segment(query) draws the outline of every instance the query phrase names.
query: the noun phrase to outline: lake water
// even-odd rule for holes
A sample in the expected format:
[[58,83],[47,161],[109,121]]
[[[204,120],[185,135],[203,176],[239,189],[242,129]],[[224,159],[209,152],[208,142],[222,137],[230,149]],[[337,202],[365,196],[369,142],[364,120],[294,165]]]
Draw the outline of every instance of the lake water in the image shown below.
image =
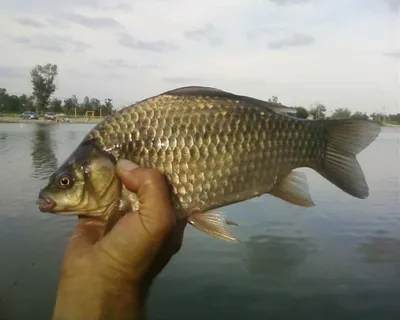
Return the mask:
[[[186,230],[183,248],[161,275],[153,287],[149,302],[149,312],[151,320],[224,319],[400,319],[400,129],[386,127],[373,144],[358,156],[370,187],[370,198],[363,200],[352,198],[310,170],[306,170],[313,198],[317,205],[307,209],[293,206],[270,196],[266,196],[224,208],[223,212],[241,226],[232,230],[242,242],[234,244],[211,238],[188,226]],[[37,124],[0,124],[0,319],[50,319],[54,302],[60,265],[67,239],[76,222],[76,218],[55,216],[39,212],[35,203],[39,188],[45,184],[48,177],[69,154],[92,126],[84,124],[41,125]]]

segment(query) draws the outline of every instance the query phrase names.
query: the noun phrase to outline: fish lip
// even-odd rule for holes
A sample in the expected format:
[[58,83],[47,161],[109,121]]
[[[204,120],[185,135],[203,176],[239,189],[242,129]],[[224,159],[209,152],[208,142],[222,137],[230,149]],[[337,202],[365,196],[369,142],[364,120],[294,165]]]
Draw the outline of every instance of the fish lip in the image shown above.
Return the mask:
[[39,205],[39,209],[41,212],[52,213],[54,208],[56,205],[56,203],[54,201],[49,198],[39,198],[36,203]]

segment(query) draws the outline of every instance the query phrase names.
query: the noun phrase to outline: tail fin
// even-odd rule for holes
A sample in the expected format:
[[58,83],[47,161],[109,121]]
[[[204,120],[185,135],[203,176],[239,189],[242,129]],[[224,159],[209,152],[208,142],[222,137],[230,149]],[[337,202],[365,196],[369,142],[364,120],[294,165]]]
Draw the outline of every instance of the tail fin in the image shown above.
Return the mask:
[[357,198],[364,199],[368,197],[369,193],[369,189],[363,172],[355,156],[372,143],[380,133],[381,129],[377,123],[365,120],[339,119],[337,120],[318,120],[313,122],[321,124],[327,129],[327,140],[324,157],[319,167],[315,168],[318,173],[345,192]]

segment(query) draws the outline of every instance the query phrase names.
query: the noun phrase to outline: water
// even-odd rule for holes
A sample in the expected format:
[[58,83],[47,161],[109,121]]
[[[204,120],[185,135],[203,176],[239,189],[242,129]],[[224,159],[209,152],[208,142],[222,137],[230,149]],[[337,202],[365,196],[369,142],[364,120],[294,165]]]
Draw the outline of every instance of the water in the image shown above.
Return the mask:
[[[149,302],[150,319],[231,319],[400,319],[400,128],[383,128],[381,135],[369,148],[358,156],[370,186],[370,197],[366,200],[353,199],[310,170],[306,170],[316,207],[308,209],[295,207],[280,200],[267,196],[225,208],[224,212],[241,226],[232,230],[242,242],[238,245],[213,239],[188,226],[182,250],[167,267],[153,286]],[[63,250],[76,219],[40,213],[35,204],[38,191],[45,183],[48,176],[70,153],[92,125],[78,124],[41,125],[37,124],[0,124],[0,308],[0,319],[50,319],[52,311]]]

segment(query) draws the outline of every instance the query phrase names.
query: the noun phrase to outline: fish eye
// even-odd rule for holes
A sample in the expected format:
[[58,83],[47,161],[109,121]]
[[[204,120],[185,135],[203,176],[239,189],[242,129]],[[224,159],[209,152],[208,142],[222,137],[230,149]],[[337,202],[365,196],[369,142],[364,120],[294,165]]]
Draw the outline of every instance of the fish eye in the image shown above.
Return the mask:
[[66,175],[60,175],[57,180],[60,187],[65,188],[67,188],[71,186],[72,182],[72,180],[70,176]]

